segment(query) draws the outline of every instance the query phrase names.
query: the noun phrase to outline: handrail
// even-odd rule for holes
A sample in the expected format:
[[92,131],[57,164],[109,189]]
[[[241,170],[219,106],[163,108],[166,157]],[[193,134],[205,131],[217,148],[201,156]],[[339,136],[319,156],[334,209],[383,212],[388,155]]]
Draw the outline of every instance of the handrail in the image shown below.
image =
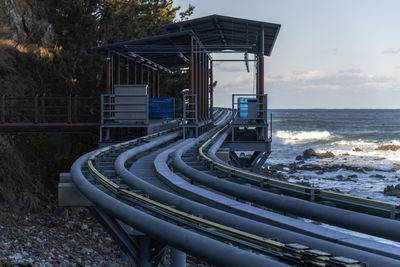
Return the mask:
[[365,204],[372,204],[367,208],[376,209],[379,213],[379,206],[390,208],[386,217],[396,218],[400,213],[395,214],[395,210],[400,208],[400,207],[394,204],[376,200],[368,199],[322,190],[316,188],[299,185],[267,177],[262,175],[232,167],[226,164],[222,164],[213,160],[204,153],[204,149],[224,131],[229,127],[228,123],[224,128],[220,130],[199,147],[198,151],[200,156],[206,163],[211,165],[220,170],[227,172],[231,175],[246,179],[251,178],[257,180],[259,185],[280,186],[279,189],[283,190],[292,188],[299,191],[290,193],[298,194],[303,199],[307,196],[309,200],[313,201],[317,198],[326,199],[328,195],[339,199],[328,199],[331,201],[337,201],[350,200],[355,201],[354,205],[360,205],[361,208],[365,208]]

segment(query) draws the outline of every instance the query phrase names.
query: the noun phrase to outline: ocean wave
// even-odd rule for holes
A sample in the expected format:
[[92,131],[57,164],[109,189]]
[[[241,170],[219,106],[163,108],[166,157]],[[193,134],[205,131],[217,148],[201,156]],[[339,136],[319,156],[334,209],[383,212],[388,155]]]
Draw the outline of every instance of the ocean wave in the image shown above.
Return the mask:
[[278,138],[283,139],[283,143],[286,144],[293,144],[315,140],[326,140],[330,138],[331,134],[327,131],[290,131],[280,130],[276,132],[275,136]]
[[353,147],[369,147],[376,146],[378,142],[378,141],[371,141],[359,139],[357,140],[342,140],[333,142],[334,145],[346,146]]

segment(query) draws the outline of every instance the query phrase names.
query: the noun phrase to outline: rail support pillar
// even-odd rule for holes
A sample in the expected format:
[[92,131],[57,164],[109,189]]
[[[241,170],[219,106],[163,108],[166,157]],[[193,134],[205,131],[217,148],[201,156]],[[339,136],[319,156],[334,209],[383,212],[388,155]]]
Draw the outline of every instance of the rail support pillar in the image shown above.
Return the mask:
[[171,267],[185,267],[186,265],[186,253],[185,253],[181,251],[171,247]]
[[148,236],[144,235],[138,235],[136,238],[136,239],[138,246],[137,257],[138,255],[138,266],[145,267],[151,267],[152,265],[150,259],[150,239]]

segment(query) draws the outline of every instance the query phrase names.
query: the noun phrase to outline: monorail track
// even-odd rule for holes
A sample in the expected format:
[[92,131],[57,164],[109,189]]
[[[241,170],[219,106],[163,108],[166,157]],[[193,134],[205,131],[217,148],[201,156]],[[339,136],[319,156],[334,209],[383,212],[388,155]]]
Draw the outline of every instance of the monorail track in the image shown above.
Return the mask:
[[[175,129],[140,138],[101,149],[83,156],[75,162],[71,170],[72,177],[79,190],[100,209],[159,241],[218,265],[241,266],[283,266],[287,264],[298,266],[374,266],[381,262],[387,266],[395,266],[400,264],[400,249],[386,245],[381,245],[371,241],[348,237],[339,233],[334,237],[334,232],[312,225],[306,230],[294,227],[296,219],[285,217],[293,224],[287,223],[283,226],[271,217],[282,216],[260,208],[261,214],[251,206],[222,195],[217,192],[207,192],[206,188],[198,188],[171,171],[170,166],[179,169],[171,155],[179,155],[179,149],[191,147],[200,141],[204,143],[200,146],[199,155],[207,165],[207,169],[202,168],[204,176],[212,174],[211,166],[220,172],[229,170],[230,178],[239,175],[254,178],[255,174],[243,173],[229,166],[216,162],[205,153],[205,148],[210,146],[223,131],[222,124],[229,117],[220,110],[219,117],[220,126],[197,139],[179,140],[181,132]],[[133,160],[137,160],[131,168],[148,168],[147,178],[134,170],[128,170]],[[154,168],[145,167],[144,160],[152,160]],[[264,177],[263,184],[274,183]],[[301,190],[295,186],[288,184],[289,189]],[[317,229],[323,234],[310,234]],[[190,180],[194,178],[180,170]],[[319,238],[327,233],[329,237]],[[394,218],[389,221],[398,222]]]

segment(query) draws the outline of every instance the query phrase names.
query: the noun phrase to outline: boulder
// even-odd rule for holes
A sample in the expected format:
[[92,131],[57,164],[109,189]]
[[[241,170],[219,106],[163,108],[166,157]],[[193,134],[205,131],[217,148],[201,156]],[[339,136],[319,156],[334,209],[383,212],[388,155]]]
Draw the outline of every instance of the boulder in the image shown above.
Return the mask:
[[375,149],[376,150],[387,151],[391,150],[389,151],[396,151],[400,149],[400,145],[382,145],[384,146],[380,146]]
[[384,190],[384,194],[386,195],[400,197],[400,184],[395,185],[397,186],[392,185],[388,185]]
[[371,175],[368,177],[381,179],[387,178],[385,176],[378,174],[374,174],[376,175]]
[[357,147],[352,150],[356,152],[361,152],[362,150],[358,147]]
[[304,159],[308,159],[312,157],[316,157],[317,155],[317,153],[312,149],[308,149],[303,152],[303,157]]
[[321,153],[316,153],[316,156],[319,158],[334,158],[335,156],[332,152],[328,151]]

